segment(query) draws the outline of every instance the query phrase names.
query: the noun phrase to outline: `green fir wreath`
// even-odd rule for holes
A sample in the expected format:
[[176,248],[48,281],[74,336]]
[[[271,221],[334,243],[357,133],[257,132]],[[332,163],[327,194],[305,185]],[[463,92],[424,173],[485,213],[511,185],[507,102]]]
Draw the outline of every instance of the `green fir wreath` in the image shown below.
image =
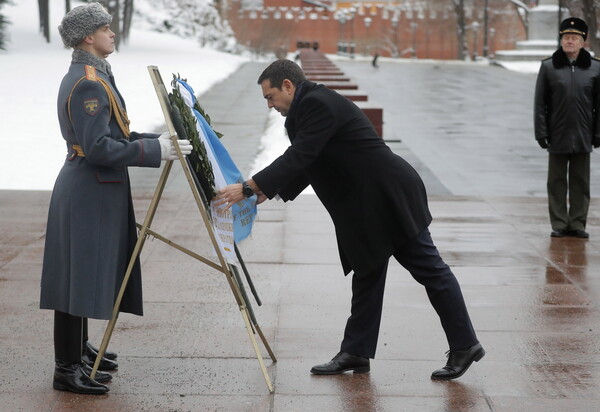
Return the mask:
[[[177,133],[180,139],[186,139],[190,141],[193,147],[192,152],[187,157],[190,166],[197,178],[200,184],[208,202],[216,195],[213,169],[207,154],[206,148],[199,135],[196,118],[183,99],[177,85],[177,80],[188,81],[185,79],[181,79],[180,75],[173,74],[172,87],[172,93],[169,94],[173,122]],[[200,113],[212,129],[210,117],[205,112],[196,100],[193,108]],[[219,139],[223,135],[213,130]]]

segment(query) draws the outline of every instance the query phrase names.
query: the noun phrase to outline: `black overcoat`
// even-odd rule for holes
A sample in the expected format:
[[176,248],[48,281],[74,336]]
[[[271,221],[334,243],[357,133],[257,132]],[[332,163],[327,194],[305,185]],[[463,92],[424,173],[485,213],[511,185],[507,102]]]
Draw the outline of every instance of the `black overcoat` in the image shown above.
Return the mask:
[[[61,84],[58,97],[58,118],[68,154],[55,183],[50,203],[42,273],[40,307],[59,311],[82,317],[110,320],[113,306],[137,237],[127,166],[159,167],[161,160],[160,146],[155,134],[132,133],[129,140],[126,139],[111,110],[107,93],[99,82],[86,78],[85,64],[73,63]],[[142,315],[142,295],[140,267],[137,261],[120,308],[124,312]],[[97,68],[95,73],[109,84],[119,105],[124,109],[124,102],[116,87],[113,77]],[[72,145],[80,145],[86,157],[77,156]],[[69,95],[71,113],[69,117]]]
[[270,198],[278,195],[285,201],[294,199],[309,183],[330,214],[335,227],[339,251],[345,275],[353,270],[359,276],[375,270],[408,240],[416,236],[430,224],[431,216],[428,207],[425,187],[417,172],[402,158],[392,152],[377,133],[368,119],[356,105],[346,98],[322,85],[306,81],[298,86],[285,123],[291,146],[270,165],[252,177],[266,196]]
[[588,153],[592,151],[593,140],[600,140],[600,62],[592,57],[588,51],[581,49],[576,60],[572,64],[564,51],[560,47],[551,57],[542,61],[536,83],[534,106],[534,129],[536,139],[548,139],[548,152],[558,154],[581,153]]

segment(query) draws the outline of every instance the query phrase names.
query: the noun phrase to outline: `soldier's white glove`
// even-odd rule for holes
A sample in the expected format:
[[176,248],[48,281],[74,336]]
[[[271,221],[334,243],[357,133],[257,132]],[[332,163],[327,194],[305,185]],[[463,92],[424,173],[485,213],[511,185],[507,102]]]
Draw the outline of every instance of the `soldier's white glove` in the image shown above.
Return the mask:
[[[172,143],[170,133],[164,132],[159,136],[158,140],[160,144],[161,150],[161,160],[174,160],[178,159],[176,150]],[[191,153],[193,147],[188,140],[176,140],[183,155],[186,156]]]

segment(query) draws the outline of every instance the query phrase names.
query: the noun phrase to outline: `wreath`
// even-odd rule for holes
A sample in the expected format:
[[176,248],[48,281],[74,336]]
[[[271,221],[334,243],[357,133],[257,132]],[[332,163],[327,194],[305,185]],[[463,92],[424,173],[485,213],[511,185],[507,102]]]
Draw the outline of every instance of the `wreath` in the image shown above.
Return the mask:
[[[216,194],[214,173],[204,144],[199,135],[198,128],[198,122],[193,112],[186,103],[181,95],[178,84],[179,80],[187,83],[187,79],[183,79],[178,75],[174,74],[172,82],[172,93],[169,94],[173,123],[176,131],[180,139],[186,139],[190,141],[193,147],[192,151],[187,157],[188,162],[202,189],[208,203]],[[193,109],[199,113],[206,121],[212,129],[210,118],[196,100]],[[222,134],[212,128],[218,138],[222,138]]]

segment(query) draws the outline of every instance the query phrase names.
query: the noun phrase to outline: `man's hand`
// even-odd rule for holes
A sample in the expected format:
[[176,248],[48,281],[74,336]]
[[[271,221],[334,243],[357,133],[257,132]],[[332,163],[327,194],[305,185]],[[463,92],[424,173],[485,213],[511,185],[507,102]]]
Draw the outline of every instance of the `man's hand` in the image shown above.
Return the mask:
[[257,198],[257,204],[260,204],[269,199],[268,198],[268,197],[261,192],[257,193],[256,192]]
[[548,146],[548,142],[547,138],[539,138],[541,139],[536,139],[539,146],[543,149],[547,149],[549,145]]
[[224,187],[220,190],[215,198],[215,206],[227,205],[224,210],[228,210],[236,203],[244,199],[245,197],[242,192],[242,183],[235,183]]
[[[229,185],[222,188],[214,199],[215,201],[215,206],[227,205],[224,210],[230,209],[235,203],[242,201],[245,197],[242,191],[242,183],[237,183]],[[267,200],[267,196],[262,193],[260,189],[252,179],[251,179],[246,182],[252,189],[255,195],[257,195],[257,204],[260,204]]]

